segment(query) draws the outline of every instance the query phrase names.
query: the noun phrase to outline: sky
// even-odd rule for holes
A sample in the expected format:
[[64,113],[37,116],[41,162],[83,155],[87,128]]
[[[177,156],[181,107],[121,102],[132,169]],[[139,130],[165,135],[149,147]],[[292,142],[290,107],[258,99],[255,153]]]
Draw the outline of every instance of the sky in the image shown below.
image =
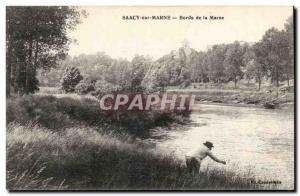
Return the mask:
[[[71,44],[69,54],[72,56],[83,54],[94,54],[98,52],[104,52],[108,55],[114,58],[126,58],[130,61],[136,54],[143,55],[149,55],[156,59],[168,53],[173,50],[177,50],[182,44],[183,40],[188,40],[190,47],[200,51],[204,51],[210,46],[214,44],[229,43],[236,41],[254,42],[259,41],[267,30],[272,27],[282,30],[286,19],[293,14],[293,7],[289,6],[273,7],[190,7],[125,7],[96,7],[82,7],[88,14],[77,27],[75,31],[69,32],[70,37],[77,40],[77,44]],[[130,15],[147,16],[168,16],[180,18],[178,16],[193,16],[194,20],[181,20],[177,19],[169,20],[123,20],[121,16],[132,16]],[[195,20],[196,16],[208,16],[220,16],[225,18],[222,20]]]

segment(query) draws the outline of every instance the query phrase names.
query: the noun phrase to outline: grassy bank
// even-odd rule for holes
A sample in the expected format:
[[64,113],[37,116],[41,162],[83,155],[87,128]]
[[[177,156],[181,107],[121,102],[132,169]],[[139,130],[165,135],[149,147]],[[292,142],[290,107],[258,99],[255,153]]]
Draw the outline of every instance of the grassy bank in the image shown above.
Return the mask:
[[158,154],[153,151],[141,147],[114,136],[114,134],[102,134],[97,130],[91,127],[69,128],[59,132],[55,132],[37,125],[30,124],[25,126],[18,124],[12,123],[8,125],[7,136],[7,188],[11,190],[41,189],[58,190],[90,189],[94,190],[99,189],[160,189],[164,190],[175,189],[252,189],[256,187],[251,182],[251,176],[240,176],[232,172],[213,169],[209,169],[200,177],[189,174],[179,161],[170,156],[163,156]]
[[60,94],[58,97],[50,95],[34,95],[12,98],[7,100],[7,122],[16,122],[21,124],[25,124],[30,121],[32,121],[52,130],[59,130],[66,128],[77,126],[89,126],[100,127],[106,130],[116,130],[116,133],[128,133],[133,136],[147,136],[148,130],[157,126],[166,126],[171,123],[184,123],[188,120],[188,116],[174,114],[170,112],[158,111],[137,112],[135,111],[123,110],[111,112],[100,111],[99,103],[94,99],[90,97],[76,95],[67,95]]
[[173,92],[190,93],[196,95],[196,101],[204,103],[210,103],[239,104],[243,105],[248,104],[262,106],[266,103],[274,103],[280,106],[294,102],[294,86],[289,87],[283,84],[277,89],[276,87],[272,86],[265,86],[259,91],[253,86],[242,85],[238,88],[234,88],[228,84],[194,84],[185,89],[171,88],[168,89],[169,92]]
[[[23,97],[12,98],[7,101],[7,186],[8,190],[46,190],[73,190],[78,189],[82,190],[113,189],[160,189],[164,190],[175,189],[253,189],[258,187],[250,182],[254,179],[249,175],[245,176],[231,171],[226,171],[210,168],[200,177],[189,174],[179,160],[171,156],[161,155],[139,143],[135,141],[136,134],[128,129],[132,125],[136,130],[141,129],[145,130],[154,126],[160,126],[165,123],[158,121],[164,118],[158,114],[150,116],[145,116],[130,114],[119,114],[118,119],[114,116],[107,116],[97,110],[97,104],[94,100],[83,97],[57,97],[46,95],[36,95]],[[183,117],[169,117],[164,122],[173,123],[183,122]]]

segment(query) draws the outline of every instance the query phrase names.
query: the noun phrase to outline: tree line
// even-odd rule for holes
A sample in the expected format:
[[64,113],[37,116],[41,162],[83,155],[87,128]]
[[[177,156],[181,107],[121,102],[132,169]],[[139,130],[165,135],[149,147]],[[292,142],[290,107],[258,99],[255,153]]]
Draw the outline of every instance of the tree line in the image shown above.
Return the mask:
[[207,51],[197,51],[188,47],[186,40],[178,51],[173,51],[154,62],[154,67],[146,76],[145,84],[157,86],[180,85],[186,86],[191,82],[199,82],[226,83],[232,81],[236,87],[239,80],[243,78],[249,80],[254,79],[258,84],[260,90],[262,79],[270,79],[273,84],[278,87],[280,81],[286,80],[288,85],[290,80],[294,75],[294,51],[293,28],[293,18],[289,17],[286,22],[284,30],[279,30],[273,27],[267,30],[260,41],[254,43],[240,42],[236,41],[229,44],[219,44],[209,47]]
[[48,85],[59,86],[59,78],[62,78],[65,68],[72,66],[78,68],[84,78],[77,87],[77,92],[90,92],[86,89],[98,89],[98,91],[129,90],[163,90],[167,86],[176,86],[187,87],[191,82],[214,83],[226,83],[232,81],[237,88],[240,79],[253,80],[258,84],[258,89],[260,90],[262,81],[268,79],[273,83],[273,85],[278,87],[280,81],[287,81],[288,86],[290,80],[294,74],[294,55],[293,32],[293,18],[289,17],[286,22],[283,30],[279,30],[273,27],[267,30],[260,41],[253,43],[241,42],[237,41],[227,44],[217,44],[210,47],[205,51],[200,51],[190,48],[188,40],[184,40],[180,48],[169,53],[156,60],[148,56],[136,55],[130,62],[126,59],[114,59],[102,52],[91,55],[87,55],[83,54],[75,57],[69,57],[61,63],[61,70],[54,70],[49,74],[54,77],[48,77]]
[[[266,31],[260,41],[253,43],[241,42],[237,41],[227,44],[218,44],[211,46],[205,51],[200,51],[190,48],[188,40],[184,40],[181,47],[155,60],[149,56],[137,55],[130,61],[126,59],[114,59],[102,52],[89,55],[84,54],[72,57],[67,56],[68,46],[72,40],[67,36],[68,31],[73,30],[84,14],[74,7],[54,6],[49,7],[7,7],[6,14],[6,56],[6,68],[7,95],[13,94],[27,94],[37,91],[39,85],[46,86],[65,86],[72,82],[73,87],[69,88],[68,92],[78,91],[84,93],[95,90],[101,91],[124,90],[134,91],[139,90],[162,90],[167,86],[178,86],[187,87],[191,82],[214,83],[226,83],[232,81],[237,86],[240,79],[255,80],[258,84],[259,90],[263,79],[269,79],[278,87],[280,82],[286,80],[288,85],[294,74],[294,47],[293,18],[289,16],[282,31],[272,27]],[[76,73],[76,82],[67,81],[71,73]]]

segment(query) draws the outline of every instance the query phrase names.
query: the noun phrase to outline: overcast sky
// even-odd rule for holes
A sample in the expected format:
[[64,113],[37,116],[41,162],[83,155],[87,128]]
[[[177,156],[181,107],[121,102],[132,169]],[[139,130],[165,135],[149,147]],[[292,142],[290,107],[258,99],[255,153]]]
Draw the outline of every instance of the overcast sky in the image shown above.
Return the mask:
[[[198,50],[206,50],[209,45],[223,43],[230,43],[236,40],[240,41],[253,42],[259,41],[266,30],[273,26],[279,29],[283,29],[285,21],[288,17],[292,15],[293,7],[82,7],[89,15],[78,26],[76,30],[70,33],[70,36],[78,41],[78,44],[72,44],[70,48],[69,54],[73,56],[83,53],[88,54],[92,54],[98,52],[104,52],[110,56],[116,58],[120,57],[129,59],[130,61],[135,54],[148,55],[157,58],[179,48],[184,39],[188,40],[191,48]],[[225,20],[174,20],[168,21],[148,20],[128,21],[122,20],[122,16],[128,16],[130,15],[149,16],[168,15],[176,17],[183,16],[223,16]]]

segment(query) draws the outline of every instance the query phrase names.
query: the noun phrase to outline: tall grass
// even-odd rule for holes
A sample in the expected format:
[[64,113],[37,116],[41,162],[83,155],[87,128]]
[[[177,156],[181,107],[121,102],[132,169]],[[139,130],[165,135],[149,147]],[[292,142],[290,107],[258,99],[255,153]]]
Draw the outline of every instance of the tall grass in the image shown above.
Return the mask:
[[[140,129],[145,130],[154,126],[161,125],[162,114],[156,112],[149,115],[123,113],[108,116],[98,111],[98,104],[95,100],[81,97],[72,98],[67,96],[58,97],[46,95],[16,97],[7,100],[7,189],[12,190],[103,190],[109,189],[124,190],[156,189],[154,190],[211,189],[256,189],[257,185],[250,183],[254,178],[249,175],[245,176],[231,171],[226,171],[210,168],[200,176],[188,173],[180,161],[173,157],[159,154],[153,149],[149,149],[135,142],[136,133],[128,128],[136,131]],[[182,121],[179,116],[166,116],[163,122]]]
[[209,169],[200,176],[188,173],[180,161],[171,156],[163,156],[150,149],[146,149],[128,141],[128,138],[115,137],[113,132],[110,134],[106,133],[102,133],[92,127],[79,127],[68,128],[60,132],[56,132],[32,123],[25,125],[21,125],[17,123],[10,123],[7,128],[7,188],[10,190],[37,190],[41,189],[46,190],[102,190],[110,189],[121,190],[133,190],[148,189],[163,190],[202,189],[254,189],[258,186],[251,184],[252,176],[243,176],[230,171],[223,171],[215,169]]
[[30,121],[32,121],[40,124],[44,127],[54,130],[58,130],[65,128],[84,125],[85,126],[94,126],[103,128],[116,130],[118,132],[129,133],[136,136],[142,136],[147,134],[149,129],[159,126],[167,125],[172,122],[184,123],[189,118],[183,116],[156,110],[146,112],[142,112],[123,110],[108,113],[100,110],[99,104],[97,100],[86,97],[61,96],[59,97],[48,95],[32,95],[30,96],[18,97],[7,100],[7,123],[14,122],[25,124]]

